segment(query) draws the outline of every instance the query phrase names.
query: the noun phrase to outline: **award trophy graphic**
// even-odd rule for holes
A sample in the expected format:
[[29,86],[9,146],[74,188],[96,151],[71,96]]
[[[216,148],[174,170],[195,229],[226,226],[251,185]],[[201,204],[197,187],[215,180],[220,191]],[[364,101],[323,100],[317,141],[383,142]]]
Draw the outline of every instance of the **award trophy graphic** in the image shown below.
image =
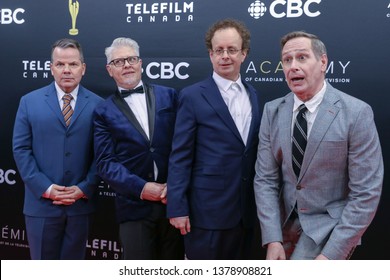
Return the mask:
[[78,30],[76,27],[76,21],[79,10],[79,2],[76,0],[76,2],[74,2],[71,0],[69,0],[69,10],[71,17],[72,23],[72,27],[73,28],[69,29],[69,34],[72,35],[76,35],[78,34]]

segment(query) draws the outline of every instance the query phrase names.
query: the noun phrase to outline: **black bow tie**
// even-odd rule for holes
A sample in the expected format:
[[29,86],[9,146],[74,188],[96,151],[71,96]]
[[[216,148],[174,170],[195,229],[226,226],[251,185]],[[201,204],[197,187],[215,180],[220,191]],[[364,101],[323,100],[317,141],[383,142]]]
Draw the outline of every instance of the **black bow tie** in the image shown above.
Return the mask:
[[127,90],[121,90],[121,96],[124,98],[134,93],[144,93],[144,91],[143,86],[139,86],[139,87],[133,89]]

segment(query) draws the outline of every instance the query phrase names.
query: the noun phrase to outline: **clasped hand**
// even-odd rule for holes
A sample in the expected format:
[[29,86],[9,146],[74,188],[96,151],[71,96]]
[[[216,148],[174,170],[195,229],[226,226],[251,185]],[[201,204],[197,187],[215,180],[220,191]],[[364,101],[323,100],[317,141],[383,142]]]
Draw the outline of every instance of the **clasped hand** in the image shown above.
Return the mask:
[[53,204],[58,205],[70,205],[76,202],[76,201],[84,196],[84,194],[80,189],[79,187],[74,185],[69,187],[61,186],[54,184],[50,192],[49,199],[53,200]]
[[144,187],[142,194],[142,199],[152,201],[160,201],[164,204],[168,203],[167,202],[167,185],[153,182],[147,182]]

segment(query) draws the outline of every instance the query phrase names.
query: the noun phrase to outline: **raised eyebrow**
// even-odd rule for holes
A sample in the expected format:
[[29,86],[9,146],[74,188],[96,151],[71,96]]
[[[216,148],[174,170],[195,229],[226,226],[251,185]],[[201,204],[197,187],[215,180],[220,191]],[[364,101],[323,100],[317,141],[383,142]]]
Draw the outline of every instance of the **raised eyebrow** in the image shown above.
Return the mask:
[[297,50],[293,50],[282,53],[282,57],[287,56],[292,56],[290,57],[297,55],[299,55],[303,53],[307,53],[311,52],[307,49],[295,49]]

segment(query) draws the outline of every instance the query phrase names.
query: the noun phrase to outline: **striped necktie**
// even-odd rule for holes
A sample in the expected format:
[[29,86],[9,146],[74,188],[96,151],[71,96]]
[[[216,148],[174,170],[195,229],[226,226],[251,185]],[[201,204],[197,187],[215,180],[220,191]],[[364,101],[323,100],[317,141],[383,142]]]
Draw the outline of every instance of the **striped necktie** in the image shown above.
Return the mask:
[[74,97],[70,94],[66,94],[61,98],[63,99],[63,103],[62,114],[63,114],[66,125],[67,126],[69,126],[71,118],[73,114],[73,109],[70,104],[70,103],[73,98]]
[[292,163],[294,171],[298,179],[300,172],[301,168],[301,164],[302,164],[305,151],[307,142],[307,123],[305,113],[307,109],[304,104],[300,104],[299,111],[296,118],[294,126],[292,144]]

